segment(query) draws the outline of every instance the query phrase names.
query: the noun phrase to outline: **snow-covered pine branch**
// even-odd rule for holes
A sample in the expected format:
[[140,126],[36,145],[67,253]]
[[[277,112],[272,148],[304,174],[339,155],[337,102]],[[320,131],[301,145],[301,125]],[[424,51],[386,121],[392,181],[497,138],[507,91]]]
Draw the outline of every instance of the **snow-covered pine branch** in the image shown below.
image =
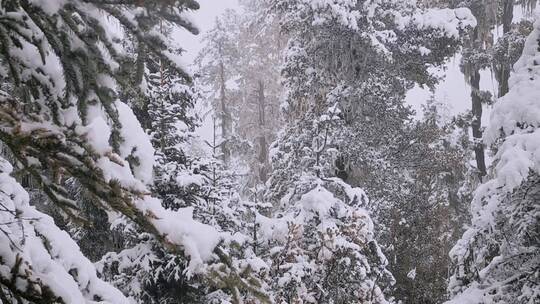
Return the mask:
[[488,302],[515,303],[534,303],[540,299],[540,234],[538,230],[540,223],[539,213],[540,181],[540,106],[538,99],[540,88],[540,69],[538,44],[540,40],[540,21],[536,21],[532,32],[527,39],[522,55],[515,65],[509,81],[509,92],[495,103],[490,119],[490,123],[484,138],[487,144],[496,146],[496,153],[490,178],[477,189],[471,205],[472,223],[450,253],[455,263],[455,268],[449,287],[453,299],[447,303],[455,304]]
[[15,179],[11,177],[12,167],[5,159],[0,158],[0,244],[0,300],[4,303],[111,303],[128,304],[129,302],[120,291],[98,278],[94,266],[80,251],[77,245],[66,232],[59,229],[55,224],[52,218],[36,210],[29,202],[29,195]]

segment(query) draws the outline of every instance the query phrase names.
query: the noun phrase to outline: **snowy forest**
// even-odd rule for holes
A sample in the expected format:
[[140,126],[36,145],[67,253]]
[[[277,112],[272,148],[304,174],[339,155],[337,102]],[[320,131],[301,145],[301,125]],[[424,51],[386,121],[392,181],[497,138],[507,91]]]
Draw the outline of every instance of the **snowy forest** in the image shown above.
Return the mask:
[[[540,304],[540,19],[535,0],[238,0],[235,8],[223,9],[205,30],[200,30],[195,13],[210,11],[220,0],[0,0],[0,304],[259,304]],[[192,41],[185,36],[200,37],[201,48],[186,61]],[[453,80],[454,86],[444,95],[440,89]]]

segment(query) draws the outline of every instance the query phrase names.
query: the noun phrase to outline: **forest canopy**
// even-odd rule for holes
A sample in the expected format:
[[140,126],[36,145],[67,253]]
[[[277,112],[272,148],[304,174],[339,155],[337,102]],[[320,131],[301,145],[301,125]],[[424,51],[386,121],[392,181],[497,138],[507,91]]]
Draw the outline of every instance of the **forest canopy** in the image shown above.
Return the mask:
[[[209,27],[199,27],[196,13],[217,10],[209,1],[179,0],[0,0],[0,303],[229,304],[253,303],[306,304],[540,304],[540,28],[534,0],[413,0],[239,0],[218,15]],[[441,92],[447,83],[454,83],[453,91],[444,96]],[[184,61],[189,50],[199,51],[191,62]],[[186,33],[199,36],[199,44],[184,38]]]

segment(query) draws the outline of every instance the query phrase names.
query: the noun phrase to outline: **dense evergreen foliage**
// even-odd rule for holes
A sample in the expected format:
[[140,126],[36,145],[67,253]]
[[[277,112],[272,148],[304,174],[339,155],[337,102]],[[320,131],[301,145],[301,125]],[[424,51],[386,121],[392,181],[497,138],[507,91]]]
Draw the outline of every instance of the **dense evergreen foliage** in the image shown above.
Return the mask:
[[[178,304],[183,303],[376,304],[540,304],[540,111],[539,94],[540,22],[532,22],[536,1],[276,0],[239,0],[236,10],[225,10],[201,36],[201,49],[189,67],[180,64],[187,48],[179,32],[200,33],[190,14],[198,10],[211,10],[193,0],[0,0],[0,303],[121,303]],[[448,100],[437,94],[453,59],[470,99],[470,110],[456,114]],[[430,91],[419,112],[410,105],[411,90]],[[483,85],[491,72],[492,89]]]

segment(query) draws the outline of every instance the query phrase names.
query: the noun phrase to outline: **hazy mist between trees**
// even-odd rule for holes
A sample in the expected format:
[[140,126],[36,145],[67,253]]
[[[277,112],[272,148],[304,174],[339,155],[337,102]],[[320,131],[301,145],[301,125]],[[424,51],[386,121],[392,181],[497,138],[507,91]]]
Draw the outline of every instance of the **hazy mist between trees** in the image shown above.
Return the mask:
[[[191,0],[0,0],[0,304],[91,304],[259,304],[540,304],[540,29],[535,0],[238,0],[238,6],[219,15],[209,30],[199,30],[193,13],[214,9]],[[467,111],[454,114],[450,100],[436,93],[441,84],[456,75],[444,73],[457,57],[465,90],[471,91]],[[201,47],[193,61],[186,63],[187,34],[201,36]],[[412,109],[410,91],[430,92],[427,100],[412,100],[421,110]]]

